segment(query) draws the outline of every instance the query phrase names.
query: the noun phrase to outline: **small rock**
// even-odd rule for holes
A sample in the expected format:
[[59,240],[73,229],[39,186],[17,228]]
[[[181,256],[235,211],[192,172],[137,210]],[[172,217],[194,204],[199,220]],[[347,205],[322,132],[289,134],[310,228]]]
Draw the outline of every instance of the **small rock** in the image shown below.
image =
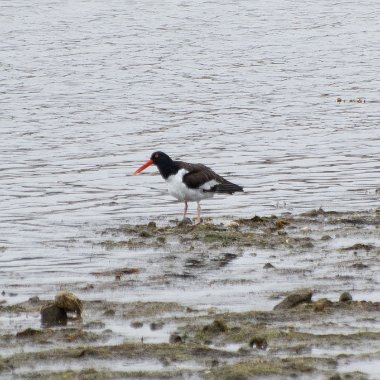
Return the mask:
[[342,248],[341,247],[341,251],[359,250],[363,250],[367,251],[367,252],[372,250],[375,249],[375,246],[371,244],[357,243],[353,245],[348,247]]
[[22,337],[20,338],[29,337],[40,335],[44,333],[41,330],[37,330],[32,328],[28,328],[24,330],[17,333],[16,336],[17,337]]
[[329,307],[334,303],[326,298],[323,298],[316,301],[313,306],[313,310],[316,312],[320,312],[324,311],[327,307]]
[[275,225],[277,229],[281,229],[285,226],[289,224],[289,221],[282,219],[278,219],[277,221],[276,219]]
[[352,265],[352,268],[360,269],[364,269],[368,268],[368,265],[362,264],[364,263],[358,262],[360,263],[356,263]]
[[41,321],[42,325],[47,326],[67,325],[67,315],[65,310],[61,308],[54,304],[50,303],[50,304],[43,306],[40,313],[41,313]]
[[264,350],[268,347],[268,344],[266,339],[262,337],[258,337],[256,336],[252,338],[249,343],[250,347],[256,347],[257,349]]
[[148,223],[147,226],[148,229],[156,229],[157,227],[156,223],[152,221]]
[[78,317],[80,317],[83,310],[83,305],[80,299],[70,292],[63,291],[58,293],[57,294],[54,302],[56,306],[66,311],[67,312],[74,312],[76,313]]
[[182,337],[180,335],[176,334],[172,334],[169,339],[169,342],[172,343],[182,343],[183,341]]
[[159,330],[163,328],[164,324],[163,322],[152,322],[150,325],[150,329],[153,331]]
[[276,268],[270,263],[266,263],[263,267],[263,269],[269,269]]
[[171,365],[171,361],[170,358],[166,357],[162,357],[161,359],[160,357],[160,362],[162,363],[164,367],[167,367]]
[[105,316],[114,316],[115,314],[115,310],[111,309],[106,310],[103,314]]
[[311,289],[300,289],[296,291],[295,291],[290,294],[281,302],[274,307],[274,310],[285,310],[293,308],[302,303],[307,303],[311,302],[312,295],[313,293]]
[[325,380],[343,380],[341,376],[339,376],[341,375],[337,373],[332,375],[331,375]]
[[143,326],[143,322],[139,321],[134,321],[131,323],[131,327],[136,328],[142,328]]
[[217,320],[214,320],[212,324],[204,326],[203,329],[204,332],[210,332],[215,334],[227,332],[228,331],[228,327],[226,323],[222,320]]
[[332,239],[332,237],[328,235],[323,235],[321,238],[322,241],[327,241]]
[[139,236],[144,238],[148,238],[152,236],[151,233],[150,233],[147,231],[143,231],[141,232],[140,232]]
[[166,242],[166,238],[164,236],[160,236],[157,238],[157,242],[161,244],[164,244]]
[[344,292],[340,295],[339,302],[349,302],[353,300],[352,295],[348,292]]
[[186,225],[191,225],[193,224],[190,218],[186,218],[182,220],[177,223],[177,226],[179,227],[188,226]]
[[40,300],[38,296],[32,296],[34,297],[30,297],[28,301],[33,304],[35,304],[39,302]]
[[317,210],[316,209],[306,212],[302,213],[301,216],[312,217],[316,217],[321,215],[325,215],[326,213],[321,207]]

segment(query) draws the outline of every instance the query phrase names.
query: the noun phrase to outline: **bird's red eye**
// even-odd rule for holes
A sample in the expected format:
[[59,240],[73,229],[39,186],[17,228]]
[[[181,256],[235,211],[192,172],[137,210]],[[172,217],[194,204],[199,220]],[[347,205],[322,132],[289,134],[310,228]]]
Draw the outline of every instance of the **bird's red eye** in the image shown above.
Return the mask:
[[154,158],[158,158],[159,156],[159,154],[157,152],[154,156]]

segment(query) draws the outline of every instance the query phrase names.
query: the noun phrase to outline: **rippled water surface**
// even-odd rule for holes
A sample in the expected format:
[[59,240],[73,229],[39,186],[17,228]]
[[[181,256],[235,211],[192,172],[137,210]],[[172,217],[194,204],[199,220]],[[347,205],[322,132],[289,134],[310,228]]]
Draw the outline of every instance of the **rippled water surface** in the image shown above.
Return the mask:
[[[204,163],[247,189],[245,194],[204,201],[204,214],[211,216],[242,216],[319,208],[342,210],[369,209],[379,207],[380,141],[380,54],[380,4],[377,0],[357,1],[242,1],[220,0],[164,1],[98,0],[40,1],[2,0],[0,7],[0,193],[0,257],[1,285],[68,283],[86,279],[90,272],[122,259],[85,244],[86,239],[105,227],[126,222],[176,218],[182,213],[182,206],[171,199],[161,178],[151,169],[136,177],[129,175],[156,150],[162,150],[176,158]],[[349,102],[360,98],[366,102]]]

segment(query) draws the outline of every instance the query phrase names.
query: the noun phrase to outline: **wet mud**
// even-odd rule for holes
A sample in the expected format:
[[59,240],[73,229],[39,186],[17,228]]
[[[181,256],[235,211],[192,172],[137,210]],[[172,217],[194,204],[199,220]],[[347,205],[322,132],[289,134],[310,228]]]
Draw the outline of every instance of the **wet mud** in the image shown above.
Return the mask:
[[[0,334],[0,344],[3,348],[0,360],[0,378],[41,379],[107,379],[130,378],[153,379],[254,379],[258,378],[345,379],[375,379],[380,367],[380,302],[375,298],[379,288],[378,277],[380,249],[380,210],[357,212],[329,212],[319,209],[297,215],[290,214],[240,219],[227,218],[216,221],[206,220],[199,225],[170,221],[160,221],[143,224],[126,224],[98,231],[93,241],[87,243],[100,247],[110,256],[114,250],[125,250],[134,256],[152,251],[152,258],[144,264],[91,271],[94,281],[90,283],[77,283],[71,290],[80,295],[81,300],[63,298],[62,293],[58,294],[59,305],[71,312],[63,326],[43,326],[39,314],[52,300],[41,294],[21,303],[12,304],[6,300],[0,304],[0,321],[5,327]],[[196,282],[211,288],[209,305],[177,295],[171,301],[164,298],[164,293],[174,287],[179,294],[185,283],[196,288]],[[115,290],[130,294],[139,293],[142,281],[153,290],[162,292],[162,300],[114,301],[106,295]],[[232,271],[237,262],[249,258],[245,265],[255,265],[255,271],[246,275]],[[249,296],[251,286],[257,286],[267,301],[257,306]],[[241,297],[234,303],[234,293],[223,292],[237,284],[242,292],[246,289],[247,297]],[[287,290],[281,286],[283,277],[297,279]],[[268,291],[262,283],[252,282],[251,275],[272,284]]]

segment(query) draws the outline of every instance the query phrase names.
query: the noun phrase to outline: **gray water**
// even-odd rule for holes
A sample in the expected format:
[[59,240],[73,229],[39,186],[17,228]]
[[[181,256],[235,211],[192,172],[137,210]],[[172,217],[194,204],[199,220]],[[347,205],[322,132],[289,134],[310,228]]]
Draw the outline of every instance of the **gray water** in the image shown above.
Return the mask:
[[3,0],[0,5],[0,213],[0,288],[14,295],[14,300],[22,300],[41,291],[54,294],[57,288],[89,279],[91,271],[123,264],[133,252],[108,252],[85,243],[104,228],[128,222],[166,221],[180,216],[183,208],[167,194],[165,184],[152,168],[137,177],[129,175],[158,149],[183,160],[205,163],[229,179],[245,187],[245,194],[217,198],[203,202],[204,215],[215,217],[265,215],[287,211],[296,212],[322,207],[329,210],[373,209],[379,206],[380,136],[380,53],[380,4],[379,0],[353,1],[237,1],[225,0],[159,1],[105,0],[31,1]]

